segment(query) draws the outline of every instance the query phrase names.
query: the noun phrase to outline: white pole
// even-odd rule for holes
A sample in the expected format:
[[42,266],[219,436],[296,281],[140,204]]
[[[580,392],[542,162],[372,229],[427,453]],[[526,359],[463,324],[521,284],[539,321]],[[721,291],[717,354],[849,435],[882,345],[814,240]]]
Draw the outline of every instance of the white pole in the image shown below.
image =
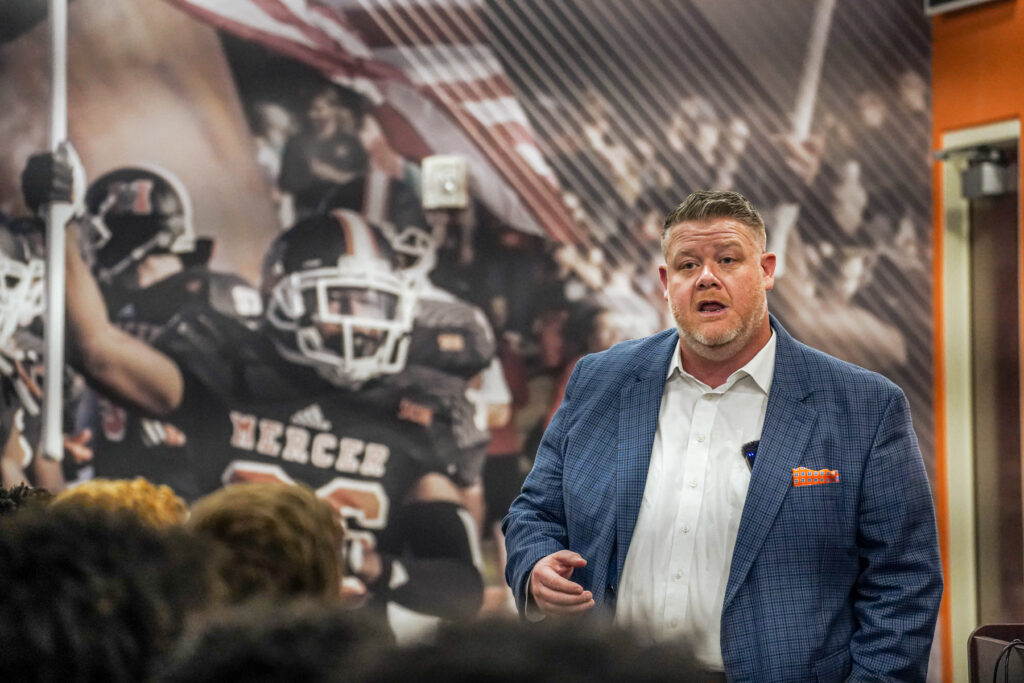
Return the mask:
[[[65,250],[65,227],[73,214],[72,203],[52,202],[47,206],[47,244],[45,336],[45,364],[41,450],[44,457],[58,461],[63,459],[63,370],[64,366],[65,284],[64,258]],[[51,65],[52,75],[50,145],[51,151],[56,152],[59,145],[67,139],[67,0],[49,0],[49,11],[51,30]]]
[[[792,120],[791,138],[795,145],[807,140],[810,134],[813,115],[832,15],[836,4],[836,0],[819,0],[815,14]],[[777,206],[771,231],[772,239],[768,250],[776,252],[777,258],[775,277],[781,277],[786,271],[786,249],[793,229],[799,217],[800,207],[798,203],[791,202]]]

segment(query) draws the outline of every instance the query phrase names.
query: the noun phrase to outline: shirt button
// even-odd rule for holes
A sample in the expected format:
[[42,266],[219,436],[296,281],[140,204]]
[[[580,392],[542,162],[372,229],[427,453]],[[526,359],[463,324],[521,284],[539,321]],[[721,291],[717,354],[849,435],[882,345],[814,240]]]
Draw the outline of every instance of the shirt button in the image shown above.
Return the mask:
[[685,526],[681,528],[681,532],[684,533],[684,534],[689,532],[689,527],[687,526]]
[[689,483],[690,488],[696,488],[698,484],[696,480],[691,480]]
[[682,573],[681,571],[677,571],[674,578],[679,581],[682,577]]
[[670,627],[673,628],[677,628],[678,624],[678,622],[676,619],[672,619],[670,623]]
[[705,441],[706,437],[703,433],[699,433],[696,438],[699,443],[703,443]]

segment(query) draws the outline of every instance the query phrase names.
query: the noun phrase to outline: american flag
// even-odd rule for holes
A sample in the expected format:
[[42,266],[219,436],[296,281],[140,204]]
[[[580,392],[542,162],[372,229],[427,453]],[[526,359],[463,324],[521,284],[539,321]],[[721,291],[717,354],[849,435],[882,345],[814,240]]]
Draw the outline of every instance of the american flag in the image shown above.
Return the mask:
[[332,80],[358,90],[375,102],[375,115],[389,140],[403,140],[396,146],[415,159],[424,152],[458,154],[468,158],[473,192],[498,218],[519,229],[567,242],[576,241],[577,230],[564,206],[556,178],[537,145],[533,131],[501,63],[489,45],[487,29],[481,13],[484,0],[166,0],[205,23],[313,67]]

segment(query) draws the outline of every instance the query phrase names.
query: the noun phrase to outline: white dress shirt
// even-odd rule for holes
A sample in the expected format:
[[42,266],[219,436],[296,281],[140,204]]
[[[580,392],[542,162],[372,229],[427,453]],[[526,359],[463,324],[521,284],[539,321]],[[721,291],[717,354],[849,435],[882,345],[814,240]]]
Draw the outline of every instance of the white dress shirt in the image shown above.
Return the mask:
[[616,623],[634,629],[642,639],[657,642],[678,639],[687,642],[702,665],[711,670],[723,671],[720,641],[721,617],[731,560],[751,473],[742,450],[743,444],[760,439],[775,363],[776,336],[774,330],[767,344],[744,366],[732,374],[723,385],[713,389],[683,370],[677,343],[665,385],[643,498],[621,578],[616,606]]

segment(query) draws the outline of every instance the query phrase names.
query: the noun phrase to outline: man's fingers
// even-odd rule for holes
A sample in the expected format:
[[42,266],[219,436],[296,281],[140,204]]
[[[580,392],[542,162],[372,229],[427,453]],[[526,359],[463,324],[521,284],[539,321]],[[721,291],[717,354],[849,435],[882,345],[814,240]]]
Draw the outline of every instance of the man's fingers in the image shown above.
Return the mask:
[[546,605],[563,607],[584,604],[593,602],[593,595],[588,590],[578,594],[574,593],[572,594],[542,588],[535,593],[534,597],[538,604],[542,608]]
[[575,605],[565,606],[551,606],[546,612],[553,616],[571,616],[581,614],[594,607],[595,603],[593,599]]
[[544,567],[540,569],[535,575],[536,580],[543,586],[551,590],[568,594],[578,595],[583,592],[582,586],[563,577],[553,569]]
[[576,568],[585,566],[587,563],[585,559],[579,554],[573,551],[567,550],[561,550],[549,556],[548,557],[552,560],[569,567]]

